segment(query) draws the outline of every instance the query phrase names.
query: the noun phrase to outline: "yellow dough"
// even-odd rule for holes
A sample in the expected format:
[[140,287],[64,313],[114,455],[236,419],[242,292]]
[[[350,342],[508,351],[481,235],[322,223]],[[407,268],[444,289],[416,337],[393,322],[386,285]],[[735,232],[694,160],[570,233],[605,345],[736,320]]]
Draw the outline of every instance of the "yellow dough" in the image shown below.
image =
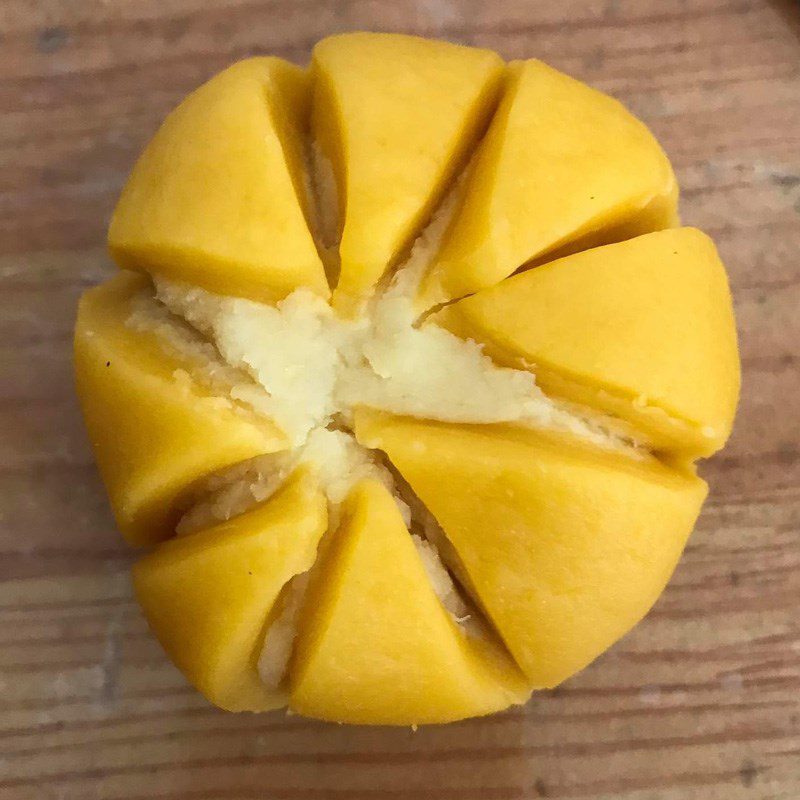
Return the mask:
[[166,352],[154,333],[138,331],[125,324],[132,311],[131,299],[148,285],[145,277],[126,272],[83,295],[79,308],[74,343],[76,383],[90,439],[120,530],[133,545],[147,544],[171,536],[178,517],[177,502],[183,492],[199,479],[224,467],[281,448],[285,441],[280,431],[266,421],[249,417],[230,403],[212,395],[189,376],[190,363]]
[[448,232],[426,286],[426,294],[433,302],[458,297],[500,281],[525,263],[587,237],[592,245],[624,238],[677,224],[677,189],[670,163],[651,133],[617,101],[536,60],[511,64],[512,80],[478,154],[475,170],[469,179],[465,200]]
[[121,270],[80,300],[74,338],[76,384],[90,441],[119,529],[132,545],[150,548],[134,566],[134,589],[148,623],[174,663],[210,702],[231,712],[279,709],[334,723],[378,725],[437,724],[494,713],[526,702],[532,691],[567,681],[619,640],[648,613],[674,572],[708,491],[695,463],[723,448],[732,430],[741,382],[732,300],[724,267],[709,237],[679,223],[675,175],[657,140],[618,101],[536,60],[507,63],[488,50],[396,34],[340,34],[318,42],[306,69],[266,56],[235,63],[193,92],[168,116],[132,170],[111,221],[108,245]]
[[311,568],[327,520],[325,500],[308,475],[300,472],[269,502],[210,528],[163,543],[134,566],[133,579],[136,596],[154,633],[174,662],[210,701],[227,710],[265,711],[286,704],[285,691],[267,689],[258,677],[257,661],[267,622],[282,588],[294,576]]
[[486,714],[526,700],[530,692],[516,667],[493,642],[470,638],[458,628],[436,596],[395,502],[382,484],[367,481],[355,488],[345,509],[344,523],[336,535],[326,572],[319,576],[319,585],[309,598],[315,611],[299,641],[290,705],[295,711],[331,721],[374,724],[441,723],[465,717]]
[[341,224],[339,294],[357,297],[372,287],[428,214],[486,122],[499,88],[504,64],[494,52],[407,36],[354,33],[326,38],[314,50],[315,87],[314,134],[323,154],[331,161],[339,188]]
[[621,243],[592,249],[528,270],[445,308],[434,319],[458,335],[484,343],[500,361],[529,363],[535,371],[538,384],[547,391],[619,416],[635,425],[658,449],[673,450],[693,456],[710,455],[724,445],[730,432],[739,395],[739,364],[735,325],[726,274],[710,238],[695,229],[683,228],[652,233]]
[[418,421],[361,412],[355,423],[359,441],[384,451],[439,522],[455,548],[480,601],[518,662],[535,687],[553,687],[586,665],[641,619],[662,591],[674,568],[706,495],[706,484],[699,478],[675,472],[656,462],[641,464],[625,456],[604,454],[546,434]]
[[326,297],[328,289],[323,266],[306,222],[307,200],[303,177],[303,153],[299,137],[306,126],[310,105],[308,77],[302,70],[277,58],[253,58],[233,65],[193,92],[169,115],[136,164],[121,195],[109,228],[109,247],[121,267],[164,275],[222,293],[262,300],[278,300],[303,285]]

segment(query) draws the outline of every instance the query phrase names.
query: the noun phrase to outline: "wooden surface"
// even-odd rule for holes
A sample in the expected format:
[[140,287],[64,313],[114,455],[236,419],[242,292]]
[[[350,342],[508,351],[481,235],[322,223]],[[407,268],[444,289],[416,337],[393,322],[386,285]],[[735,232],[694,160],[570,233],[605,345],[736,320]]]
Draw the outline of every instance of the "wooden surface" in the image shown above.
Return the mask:
[[[408,798],[479,800],[546,797],[642,800],[800,799],[800,380],[800,5],[789,0],[546,0],[339,0],[224,0],[3,0],[0,9],[0,618],[0,799],[37,800],[265,798],[269,800]],[[654,128],[673,160],[682,183],[684,218],[714,235],[730,270],[738,315],[745,380],[736,433],[725,453],[703,467],[713,492],[672,584],[645,622],[583,674],[511,713],[434,730],[351,729],[276,715],[234,716],[209,708],[163,657],[130,597],[127,570],[131,557],[114,530],[84,437],[71,385],[70,336],[77,295],[110,270],[103,248],[104,227],[126,172],[165,112],[191,88],[234,58],[268,50],[304,62],[314,40],[332,31],[362,27],[412,31],[497,48],[505,57],[537,56],[622,98]]]

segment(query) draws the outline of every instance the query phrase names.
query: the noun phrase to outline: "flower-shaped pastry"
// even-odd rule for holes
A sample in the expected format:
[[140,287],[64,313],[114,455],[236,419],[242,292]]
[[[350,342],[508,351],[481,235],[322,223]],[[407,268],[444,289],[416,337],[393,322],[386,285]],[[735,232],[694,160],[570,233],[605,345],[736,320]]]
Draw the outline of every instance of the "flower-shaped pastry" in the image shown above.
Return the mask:
[[121,532],[133,545],[151,548],[134,567],[135,590],[152,629],[178,667],[210,701],[226,709],[260,711],[285,705],[307,716],[352,723],[405,724],[444,722],[489,713],[526,700],[532,689],[554,686],[588,664],[643,617],[668,582],[708,491],[693,463],[721,448],[730,433],[740,386],[736,334],[725,271],[710,240],[696,229],[678,227],[676,182],[668,160],[649,131],[615,100],[535,60],[505,64],[493,52],[399,35],[354,33],[320,41],[308,70],[266,56],[236,63],[191,94],[166,119],[131,173],[111,222],[108,242],[121,273],[82,297],[75,335],[76,380],[92,444]]

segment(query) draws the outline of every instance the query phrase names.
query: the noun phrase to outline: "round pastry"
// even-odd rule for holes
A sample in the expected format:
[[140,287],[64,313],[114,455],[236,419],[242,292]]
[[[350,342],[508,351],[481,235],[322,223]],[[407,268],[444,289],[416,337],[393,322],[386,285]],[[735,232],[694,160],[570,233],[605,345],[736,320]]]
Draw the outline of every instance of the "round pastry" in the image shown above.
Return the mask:
[[352,33],[321,40],[307,70],[268,56],[237,62],[189,95],[166,119],[130,174],[110,225],[109,244],[120,273],[81,299],[75,335],[75,369],[87,427],[120,530],[132,545],[149,548],[133,569],[135,592],[151,627],[176,665],[211,702],[225,709],[259,711],[285,706],[310,717],[349,723],[404,724],[439,723],[490,713],[525,701],[533,689],[555,686],[590,663],[644,616],[667,584],[708,491],[693,464],[723,447],[731,429],[740,385],[736,333],[725,271],[708,236],[678,224],[676,177],[655,138],[620,103],[536,60],[506,63],[490,51],[400,35]]

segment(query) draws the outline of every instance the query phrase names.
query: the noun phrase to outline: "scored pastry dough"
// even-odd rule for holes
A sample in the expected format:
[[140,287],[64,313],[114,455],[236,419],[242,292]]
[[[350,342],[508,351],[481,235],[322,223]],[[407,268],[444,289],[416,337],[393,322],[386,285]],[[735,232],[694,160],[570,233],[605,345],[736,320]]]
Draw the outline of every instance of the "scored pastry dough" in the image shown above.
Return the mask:
[[535,60],[505,65],[490,51],[392,34],[355,33],[319,42],[307,71],[273,58],[248,59],[224,71],[193,93],[169,116],[131,173],[112,221],[108,242],[123,272],[83,296],[75,330],[75,369],[87,427],[119,526],[133,545],[154,547],[133,568],[141,608],[170,656],[208,700],[226,709],[259,711],[286,705],[299,713],[337,722],[384,724],[439,723],[490,713],[524,701],[533,689],[556,685],[588,664],[645,615],[670,578],[707,492],[693,462],[725,445],[740,389],[736,333],[725,271],[710,240],[698,231],[677,227],[677,186],[668,160],[651,133],[618,102]]

